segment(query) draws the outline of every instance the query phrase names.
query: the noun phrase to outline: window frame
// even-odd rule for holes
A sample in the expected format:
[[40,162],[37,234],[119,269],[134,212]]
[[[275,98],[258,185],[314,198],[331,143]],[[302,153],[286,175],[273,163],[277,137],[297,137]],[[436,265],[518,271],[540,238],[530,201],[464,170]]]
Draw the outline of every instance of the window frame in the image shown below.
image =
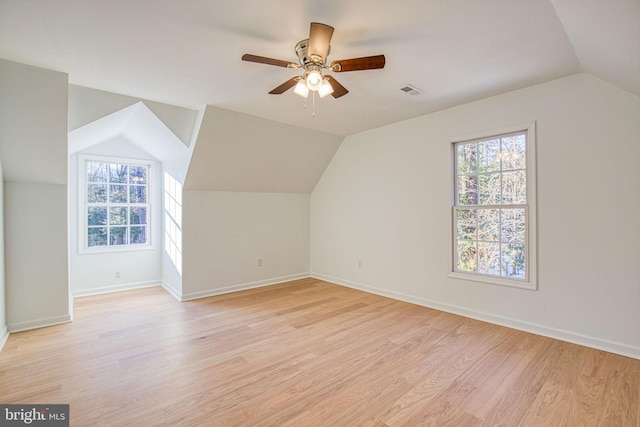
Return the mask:
[[[534,121],[460,136],[450,138],[450,181],[449,234],[449,257],[448,277],[458,279],[530,290],[538,290],[537,275],[537,211],[536,200],[537,196],[536,183],[536,123]],[[526,203],[518,205],[508,204],[484,205],[459,205],[457,198],[457,163],[456,146],[460,143],[467,143],[501,137],[521,132],[526,133],[526,167],[525,171],[526,185]],[[514,206],[520,208],[524,208],[525,222],[525,279],[510,278],[475,272],[457,271],[457,247],[456,210],[467,207],[483,209],[507,209]]]
[[[78,192],[79,221],[78,244],[79,254],[89,254],[123,252],[147,250],[151,250],[155,248],[155,243],[153,237],[153,229],[155,221],[155,210],[152,203],[154,182],[155,178],[155,162],[150,160],[114,157],[110,156],[92,155],[79,154],[78,157],[78,181],[79,185]],[[137,206],[144,206],[147,210],[147,220],[146,229],[147,242],[143,244],[133,244],[129,243],[121,245],[88,246],[88,207],[91,206],[87,201],[87,162],[95,162],[117,164],[131,166],[143,166],[147,168],[147,198],[146,203],[140,204],[134,204],[128,203],[124,205],[128,207]],[[111,206],[107,202],[106,207]],[[127,228],[132,224],[126,224]]]

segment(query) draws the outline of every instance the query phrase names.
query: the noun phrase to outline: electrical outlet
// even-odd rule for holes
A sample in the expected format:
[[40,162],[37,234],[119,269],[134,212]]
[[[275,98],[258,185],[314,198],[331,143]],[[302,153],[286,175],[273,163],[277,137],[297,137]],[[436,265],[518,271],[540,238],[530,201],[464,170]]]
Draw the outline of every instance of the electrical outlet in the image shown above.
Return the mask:
[[117,271],[115,273],[115,278],[118,279],[120,278],[120,273],[121,272]]
[[261,257],[257,259],[257,265],[258,267],[262,267],[263,265],[263,257],[262,259]]
[[362,260],[358,260],[358,268],[363,268],[363,264]]

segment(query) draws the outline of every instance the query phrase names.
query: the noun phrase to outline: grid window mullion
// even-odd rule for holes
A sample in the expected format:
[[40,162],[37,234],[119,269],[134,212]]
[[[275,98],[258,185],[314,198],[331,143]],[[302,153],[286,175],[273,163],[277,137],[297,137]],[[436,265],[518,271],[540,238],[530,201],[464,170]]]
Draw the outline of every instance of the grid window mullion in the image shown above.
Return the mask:
[[[149,166],[130,163],[119,163],[95,160],[86,160],[84,171],[86,196],[84,202],[84,214],[88,216],[89,208],[98,206],[102,207],[107,211],[102,220],[99,216],[98,221],[105,221],[104,225],[89,225],[88,220],[84,222],[87,236],[85,243],[88,247],[96,246],[100,247],[127,246],[132,244],[131,231],[131,208],[137,208],[144,209],[140,215],[144,215],[144,223],[136,224],[142,231],[143,241],[137,241],[136,244],[147,244],[148,229],[150,216],[149,191]],[[104,202],[92,203],[88,198],[91,184],[104,186]],[[89,236],[92,230],[103,229],[104,233],[102,239],[106,238],[105,244],[92,242]],[[93,199],[99,199],[99,188],[94,188]],[[133,199],[131,193],[135,186],[137,190],[135,203],[132,203]]]
[[[502,135],[454,144],[455,153],[454,158],[454,246],[456,251],[454,270],[468,272],[469,268],[461,268],[462,241],[467,249],[466,256],[470,257],[472,252],[469,248],[475,247],[474,257],[477,272],[480,265],[481,254],[485,263],[483,268],[494,276],[509,278],[526,279],[528,266],[528,223],[527,208],[529,189],[527,182],[529,177],[526,153],[526,133],[516,132]],[[459,219],[459,209],[472,210],[476,214],[475,239],[467,240],[472,235],[465,231],[466,240],[460,240],[459,232],[465,228],[460,228]],[[522,224],[518,219],[519,215],[512,212],[506,218],[505,209],[524,209],[524,242],[518,240]],[[516,271],[520,268],[522,252],[524,255],[524,277],[518,277]],[[497,210],[497,215],[489,214],[480,215],[482,210]],[[524,172],[524,181],[518,181],[517,174],[520,170]],[[492,146],[488,141],[499,140],[499,147]],[[524,202],[520,203],[518,192],[525,194]],[[524,148],[520,139],[510,139],[519,136],[524,136]],[[464,161],[464,173],[461,169],[460,161]],[[508,273],[508,268],[512,268],[513,274]],[[485,143],[481,149],[479,143]],[[480,253],[481,244],[484,252]],[[497,258],[498,266],[494,265]],[[470,177],[476,177],[475,181]]]

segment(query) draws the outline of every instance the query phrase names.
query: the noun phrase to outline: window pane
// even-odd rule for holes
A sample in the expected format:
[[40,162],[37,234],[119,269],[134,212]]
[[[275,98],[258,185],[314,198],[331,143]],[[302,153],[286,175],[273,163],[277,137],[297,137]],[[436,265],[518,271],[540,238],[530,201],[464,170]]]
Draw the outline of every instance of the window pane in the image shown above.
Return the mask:
[[526,204],[526,175],[525,171],[517,171],[513,172],[504,172],[502,175],[502,204]]
[[110,227],[110,232],[109,245],[127,245],[127,227]]
[[128,188],[130,188],[130,203],[146,203],[146,191],[147,187],[145,186],[136,185],[132,185]]
[[495,275],[500,275],[500,244],[496,243],[478,242],[478,265],[477,270],[479,273]]
[[130,243],[133,244],[143,244],[147,243],[146,234],[146,226],[134,226],[130,227]]
[[87,182],[107,182],[107,164],[100,162],[86,162],[87,170]]
[[127,203],[127,185],[110,185],[109,202],[112,203]]
[[113,164],[109,164],[109,181],[112,183],[127,183],[128,179],[128,169],[127,165]]
[[499,242],[500,238],[500,209],[478,209],[478,240],[494,242]]
[[110,207],[109,210],[109,225],[127,225],[127,207]]
[[501,203],[501,173],[493,173],[491,174],[481,174],[479,177],[479,204],[484,205],[496,205]]
[[88,184],[87,189],[87,203],[106,203],[107,199],[106,195],[107,189],[107,184]]
[[457,236],[459,240],[476,240],[477,238],[476,234],[477,230],[477,226],[476,209],[457,209],[456,212]]
[[106,227],[100,227],[98,228],[88,228],[88,243],[87,241],[89,247],[100,246],[107,246],[107,231]]
[[92,206],[87,208],[87,226],[92,226],[107,225],[107,207],[94,207]]
[[500,170],[500,139],[494,139],[496,140],[483,141],[478,143],[478,172],[491,172]]
[[471,176],[462,176],[458,177],[458,204],[463,205],[474,205],[478,204],[478,177],[473,175]]
[[506,209],[502,210],[502,242],[509,243],[525,243],[525,208],[520,209]]
[[474,142],[469,144],[457,144],[457,174],[468,174],[477,171],[477,146]]
[[105,161],[82,161],[86,171],[85,191],[87,195],[85,201],[87,221],[86,230],[88,247],[101,246],[124,246],[132,244],[149,244],[148,230],[150,218],[148,185],[150,167],[146,165],[130,165]]
[[522,279],[529,277],[526,264],[529,241],[527,234],[528,222],[527,206],[530,201],[527,196],[528,189],[527,182],[529,173],[536,173],[528,170],[527,148],[529,143],[526,131],[517,133],[489,136],[454,144],[455,168],[454,174],[455,186],[454,228],[454,271],[474,273],[505,278]]
[[502,170],[526,169],[526,138],[524,134],[502,138]]
[[477,256],[476,242],[462,241],[457,241],[457,270],[464,271],[473,272],[477,271],[477,261],[476,254]]
[[512,278],[525,279],[525,248],[524,244],[502,244],[502,263],[501,267],[503,276]]
[[147,224],[147,208],[143,207],[134,207],[130,208],[130,224]]
[[130,180],[129,182],[132,184],[147,184],[147,168],[143,166],[129,166]]

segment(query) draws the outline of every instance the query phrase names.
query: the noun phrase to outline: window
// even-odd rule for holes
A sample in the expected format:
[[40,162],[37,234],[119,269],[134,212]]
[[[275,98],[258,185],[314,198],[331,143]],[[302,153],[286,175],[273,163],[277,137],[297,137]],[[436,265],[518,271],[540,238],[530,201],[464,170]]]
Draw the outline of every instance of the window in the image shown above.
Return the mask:
[[82,215],[84,227],[82,248],[87,251],[120,250],[148,247],[150,243],[150,211],[149,196],[150,164],[111,159],[82,157],[80,164],[83,192]]
[[165,243],[165,252],[167,253],[178,273],[182,275],[182,185],[169,174],[165,171],[164,178],[165,221],[165,233],[164,237]]
[[487,135],[453,142],[454,186],[452,217],[452,227],[453,243],[451,276],[473,280],[532,289],[536,289],[535,268],[535,137],[533,123],[523,127],[507,129]]

